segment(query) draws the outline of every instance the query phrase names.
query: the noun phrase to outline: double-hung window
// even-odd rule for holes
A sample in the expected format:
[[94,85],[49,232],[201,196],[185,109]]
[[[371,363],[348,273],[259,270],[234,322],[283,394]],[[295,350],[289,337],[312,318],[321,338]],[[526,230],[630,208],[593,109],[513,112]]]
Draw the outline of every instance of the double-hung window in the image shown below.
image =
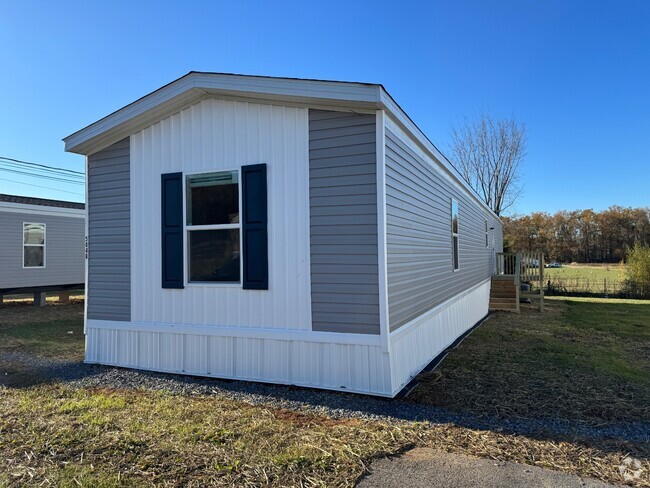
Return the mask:
[[188,282],[231,283],[241,283],[241,239],[239,171],[224,171],[190,175],[186,176],[186,223],[188,258]]
[[459,210],[458,203],[455,199],[451,199],[451,223],[452,245],[452,257],[453,269],[454,271],[459,269]]
[[23,223],[23,268],[45,268],[46,224],[36,223]]

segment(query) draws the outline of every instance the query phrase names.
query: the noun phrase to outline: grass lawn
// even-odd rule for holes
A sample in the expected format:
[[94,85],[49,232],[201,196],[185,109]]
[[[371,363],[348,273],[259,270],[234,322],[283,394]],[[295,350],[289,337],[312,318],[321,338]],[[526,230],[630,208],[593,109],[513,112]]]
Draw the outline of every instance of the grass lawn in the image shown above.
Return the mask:
[[589,279],[602,281],[604,279],[614,282],[623,280],[624,267],[620,265],[615,265],[564,265],[560,268],[544,268],[544,275],[549,278],[558,277],[556,278],[572,279],[576,278],[583,279]]
[[624,279],[624,266],[612,264],[604,265],[596,265],[581,264],[577,265],[564,265],[560,268],[548,268],[544,269],[544,286],[547,286],[547,282],[550,281],[555,289],[566,290],[560,294],[565,295],[570,295],[573,293],[614,294],[622,291]]
[[[446,451],[528,463],[615,482],[622,482],[618,467],[627,454],[642,460],[645,471],[635,486],[650,486],[650,449],[646,443],[578,438],[531,437],[422,422],[343,419],[232,400],[215,395],[180,395],[142,390],[79,389],[61,384],[33,385],[9,380],[11,362],[2,360],[16,353],[76,360],[82,353],[82,304],[37,308],[12,304],[0,312],[0,385],[0,418],[0,455],[5,462],[0,473],[0,485],[90,486],[211,485],[352,486],[374,459],[420,445]],[[544,316],[528,310],[518,316],[498,313],[466,339],[435,372],[424,375],[411,400],[484,415],[574,418],[589,423],[648,419],[648,336],[650,324],[650,302],[619,301],[603,303],[585,300],[553,301]]]
[[492,316],[485,325],[474,332],[436,371],[422,375],[422,384],[411,394],[412,400],[490,416],[574,419],[594,424],[621,422],[650,421],[650,301],[556,297],[547,300],[546,313],[540,314],[533,308],[522,307],[522,315],[503,313]]

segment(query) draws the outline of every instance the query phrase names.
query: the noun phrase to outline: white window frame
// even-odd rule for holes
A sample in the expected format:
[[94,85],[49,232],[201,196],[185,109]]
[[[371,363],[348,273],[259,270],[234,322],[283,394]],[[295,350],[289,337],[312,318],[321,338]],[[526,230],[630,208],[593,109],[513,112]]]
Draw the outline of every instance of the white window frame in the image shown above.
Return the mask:
[[[451,200],[450,225],[451,229],[451,246],[452,268],[453,272],[456,272],[460,270],[460,243],[459,239],[460,227],[460,207],[457,200],[452,197]],[[457,218],[457,231],[455,234],[453,229],[454,211],[454,203],[457,210],[456,220]],[[456,238],[457,246],[456,253],[454,253],[454,237]],[[455,255],[457,255],[457,260],[454,259]]]
[[[243,259],[242,200],[241,167],[234,168],[218,169],[212,169],[183,173],[183,225],[184,229],[183,238],[183,249],[185,262],[184,283],[184,287],[212,287],[243,288]],[[220,282],[198,281],[190,281],[190,270],[189,235],[190,231],[209,230],[227,230],[230,229],[239,229],[240,251],[240,278],[239,282]],[[237,172],[239,216],[239,224],[193,225],[187,225],[187,182],[190,177],[200,175],[212,173],[228,173]]]
[[[22,231],[22,242],[21,253],[22,259],[22,269],[46,269],[46,260],[47,252],[46,254],[47,236],[47,226],[45,223],[29,222],[23,222]],[[25,266],[24,247],[43,247],[43,266]],[[25,225],[36,225],[43,226],[43,244],[29,244],[25,243]]]

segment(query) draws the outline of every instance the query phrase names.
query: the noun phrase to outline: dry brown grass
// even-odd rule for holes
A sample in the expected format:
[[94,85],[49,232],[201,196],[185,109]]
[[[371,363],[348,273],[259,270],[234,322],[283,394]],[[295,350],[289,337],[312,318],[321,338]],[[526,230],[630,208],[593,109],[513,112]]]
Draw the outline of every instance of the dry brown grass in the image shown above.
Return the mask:
[[650,487],[650,444],[635,444],[614,440],[595,441],[576,438],[568,438],[561,440],[538,439],[525,436],[508,435],[492,431],[474,430],[447,425],[434,427],[427,436],[426,445],[443,451],[487,458],[499,461],[509,461],[557,470],[610,483],[625,483],[619,470],[624,458],[630,456],[642,462],[643,475],[627,485],[640,487]]
[[[643,459],[646,473],[650,473],[650,465],[639,448],[622,443],[608,442],[584,444],[578,440],[552,441],[461,428],[456,426],[409,422],[386,422],[351,419],[336,420],[325,416],[247,404],[219,398],[117,390],[74,390],[64,387],[48,386],[28,389],[0,391],[0,454],[5,461],[4,483],[15,485],[61,486],[78,484],[84,486],[200,486],[211,485],[234,486],[353,486],[374,458],[399,453],[411,447],[430,447],[444,451],[537,465],[612,482],[622,482],[619,467],[627,454]],[[650,486],[650,477],[636,480],[636,486]]]
[[[628,454],[642,461],[644,474],[629,484],[650,488],[650,446],[646,443],[570,438],[538,438],[446,425],[401,421],[378,421],[359,419],[335,419],[322,415],[230,400],[217,396],[186,396],[140,390],[80,389],[57,385],[40,386],[0,389],[0,456],[5,462],[0,473],[0,485],[21,486],[264,486],[353,486],[374,459],[416,447],[430,447],[443,451],[536,465],[616,483],[624,482],[618,468]],[[505,351],[526,345],[516,341],[518,336],[533,333],[546,324],[571,323],[567,304],[549,304],[548,314],[500,315],[470,337],[441,365],[442,380],[432,381],[436,392],[440,381],[447,382],[437,398],[454,408],[499,415],[521,415],[520,407],[504,395],[508,378],[522,380],[522,376],[507,376],[519,360],[525,371],[531,371],[528,355],[518,356],[513,352],[502,359],[482,356],[473,341],[476,336],[491,348],[496,340]],[[15,311],[13,319],[0,318],[0,355],[7,350],[7,337],[14,341],[11,351],[69,359],[78,356],[83,345],[78,335],[67,335],[68,329],[81,330],[80,304],[39,309],[24,305],[25,318]],[[546,386],[535,376],[515,399],[531,411],[531,401],[526,396]],[[637,316],[623,312],[617,321],[633,336]],[[608,374],[619,374],[628,379],[637,376],[620,365],[603,370]],[[642,414],[644,407],[622,397],[615,409],[631,407]],[[502,376],[492,391],[485,389],[494,370]],[[473,373],[473,385],[464,390],[457,384]],[[559,355],[560,364],[575,367],[575,360]],[[568,416],[570,403],[564,403],[558,411]],[[566,402],[578,402],[569,387]],[[593,420],[593,414],[579,409],[577,413]],[[557,385],[551,394],[565,395]],[[554,354],[537,348],[537,355]],[[554,338],[559,330],[541,337]],[[617,418],[626,418],[626,413],[616,412]],[[564,333],[559,335],[562,343],[568,341]],[[577,333],[566,325],[569,334]]]
[[257,406],[211,397],[186,397],[145,392],[82,390],[76,391],[66,388],[42,387],[0,393],[0,409],[5,413],[0,420],[0,452],[6,461],[5,482],[18,485],[31,484],[59,485],[76,481],[90,485],[101,481],[108,485],[146,485],[193,486],[216,485],[258,486],[270,484],[279,486],[352,485],[374,457],[397,453],[416,439],[423,428],[416,424],[335,420],[325,417]]
[[408,397],[415,401],[492,417],[562,419],[600,425],[621,422],[650,422],[650,302],[614,301],[596,301],[592,300],[548,301],[543,315],[532,308],[523,308],[521,314],[497,313],[472,334],[434,371],[420,376],[421,383]]

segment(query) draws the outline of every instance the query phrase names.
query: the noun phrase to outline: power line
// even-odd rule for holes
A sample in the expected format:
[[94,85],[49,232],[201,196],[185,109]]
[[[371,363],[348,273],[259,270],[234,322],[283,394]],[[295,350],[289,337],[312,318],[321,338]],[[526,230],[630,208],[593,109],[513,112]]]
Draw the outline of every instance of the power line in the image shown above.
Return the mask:
[[27,171],[27,170],[32,171],[68,178],[75,178],[80,181],[84,181],[84,176],[80,175],[67,173],[52,169],[42,168],[38,168],[12,162],[0,159],[0,164],[7,165],[16,168]]
[[6,178],[2,178],[0,181],[6,181],[20,184],[25,185],[30,187],[34,187],[51,190],[63,193],[71,194],[79,196],[86,196],[83,194],[60,189],[44,186],[31,184],[31,183],[24,182],[13,180]]
[[74,180],[58,177],[50,175],[43,175],[35,173],[8,168],[0,167],[0,171],[4,171],[27,176],[40,178],[45,179],[52,181],[56,181],[71,184],[84,184],[83,181]]
[[0,156],[0,158],[5,160],[28,165],[33,166],[55,170],[75,174],[84,176],[84,173],[82,172],[71,170],[64,168],[56,167],[37,163],[21,160]]

